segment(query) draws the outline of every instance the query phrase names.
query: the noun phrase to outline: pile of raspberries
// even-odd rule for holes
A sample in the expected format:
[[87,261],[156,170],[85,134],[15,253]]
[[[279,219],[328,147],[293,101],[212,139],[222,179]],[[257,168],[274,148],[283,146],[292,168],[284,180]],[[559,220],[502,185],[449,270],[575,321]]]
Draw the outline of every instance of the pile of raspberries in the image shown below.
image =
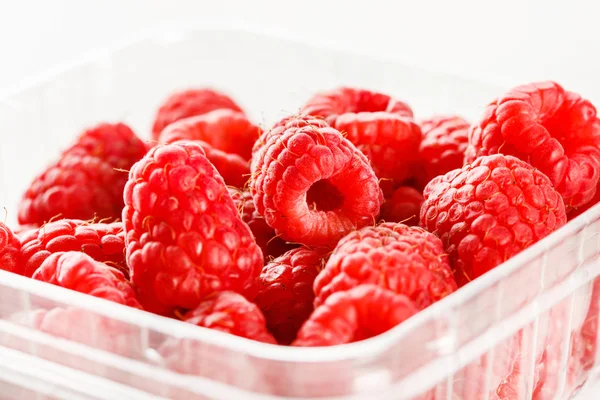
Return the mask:
[[[82,132],[31,184],[21,200],[15,230],[0,223],[0,269],[169,318],[274,345],[333,346],[364,340],[383,333],[493,269],[587,210],[599,200],[600,162],[600,121],[591,102],[551,81],[518,86],[492,101],[475,124],[453,114],[416,120],[409,105],[386,94],[347,86],[315,94],[294,114],[264,128],[257,127],[231,97],[211,89],[191,89],[171,94],[157,110],[150,140],[144,142],[124,123],[103,123]],[[21,321],[49,333],[84,342],[88,336],[66,325],[82,316],[76,309],[39,310]],[[597,323],[586,321],[579,326],[581,343],[572,346],[568,365],[574,380],[594,363]],[[562,349],[549,338],[536,360],[535,395],[543,399],[554,385],[550,377]],[[507,350],[504,370],[496,371],[487,385],[496,398],[510,398],[513,383],[519,381],[518,355]],[[110,324],[98,324],[107,350],[120,351]],[[173,354],[179,347],[168,345],[162,353],[181,370],[189,353]],[[471,383],[487,378],[482,371]]]

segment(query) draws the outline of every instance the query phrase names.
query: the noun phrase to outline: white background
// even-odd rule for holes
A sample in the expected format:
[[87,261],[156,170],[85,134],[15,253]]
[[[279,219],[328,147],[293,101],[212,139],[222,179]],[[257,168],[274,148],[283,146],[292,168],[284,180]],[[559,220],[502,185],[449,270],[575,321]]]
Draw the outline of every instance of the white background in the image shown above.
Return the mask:
[[29,76],[38,74],[61,62],[98,47],[105,47],[122,38],[167,22],[172,22],[182,17],[199,21],[238,23],[252,25],[354,50],[398,59],[408,63],[476,78],[504,85],[513,85],[535,80],[552,79],[600,103],[600,32],[598,13],[600,7],[592,1],[515,0],[479,1],[474,0],[408,1],[268,1],[116,0],[93,1],[79,0],[46,0],[34,1],[0,0],[0,89],[17,85]]

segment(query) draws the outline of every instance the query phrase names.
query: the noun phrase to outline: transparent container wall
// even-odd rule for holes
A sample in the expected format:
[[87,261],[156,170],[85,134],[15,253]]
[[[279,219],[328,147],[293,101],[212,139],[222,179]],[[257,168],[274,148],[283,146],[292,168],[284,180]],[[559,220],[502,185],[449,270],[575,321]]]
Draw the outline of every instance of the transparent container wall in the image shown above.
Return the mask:
[[[276,347],[210,331],[96,299],[0,271],[0,398],[80,398],[84,399],[147,398],[190,399],[326,398],[450,400],[463,399],[565,399],[596,379],[600,280],[596,278],[600,271],[600,207],[595,207],[551,236],[384,335],[363,342],[326,349],[300,349]],[[164,33],[132,43],[92,61],[83,62],[0,101],[0,130],[12,139],[0,147],[2,158],[0,204],[7,207],[9,223],[15,223],[17,201],[33,176],[65,147],[81,129],[102,121],[122,120],[132,125],[142,137],[148,138],[154,111],[166,95],[175,89],[207,85],[228,92],[261,124],[268,125],[281,116],[295,112],[316,91],[342,85],[356,85],[384,91],[410,103],[418,119],[440,113],[455,113],[474,120],[501,89],[457,78],[254,33],[217,30],[194,30]]]

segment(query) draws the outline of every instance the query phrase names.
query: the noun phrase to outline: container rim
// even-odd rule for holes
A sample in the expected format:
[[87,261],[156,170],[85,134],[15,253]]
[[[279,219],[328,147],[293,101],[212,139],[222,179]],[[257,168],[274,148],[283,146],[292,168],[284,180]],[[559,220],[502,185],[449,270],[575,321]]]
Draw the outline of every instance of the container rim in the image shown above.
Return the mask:
[[[365,354],[374,356],[385,353],[391,346],[428,321],[438,317],[445,318],[449,311],[481,293],[515,271],[525,266],[527,262],[559,244],[573,234],[600,218],[600,203],[564,226],[496,268],[452,294],[422,311],[386,333],[364,341],[325,348],[298,348],[266,344],[177,321],[58,287],[0,270],[0,284],[37,296],[42,296],[66,305],[73,304],[102,315],[128,323],[133,323],[168,335],[201,341],[257,358],[275,361],[303,363],[322,363],[363,358]],[[260,35],[369,58],[394,63],[401,63],[391,58],[377,56],[342,48],[326,41],[315,43],[310,40],[304,40],[293,34],[283,34],[273,29],[212,21],[201,26],[196,22],[188,24],[184,23],[170,24],[143,31],[111,46],[86,52],[82,55],[23,81],[0,92],[0,102],[9,102],[13,96],[43,83],[75,68],[87,65],[147,40],[176,41],[192,32],[207,31]],[[436,74],[473,82],[482,82],[456,75],[423,68],[417,65],[413,67]]]

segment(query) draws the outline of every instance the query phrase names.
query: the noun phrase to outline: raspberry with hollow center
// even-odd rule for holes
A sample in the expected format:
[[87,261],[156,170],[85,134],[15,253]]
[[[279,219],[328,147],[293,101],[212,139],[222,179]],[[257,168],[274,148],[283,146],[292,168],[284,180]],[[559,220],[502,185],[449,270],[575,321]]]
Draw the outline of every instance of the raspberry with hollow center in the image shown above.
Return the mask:
[[242,221],[221,177],[205,155],[200,145],[189,141],[179,141],[173,144],[159,145],[150,150],[146,156],[132,167],[124,195],[126,204],[123,213],[127,242],[127,260],[140,303],[148,310],[162,314],[168,313],[175,308],[193,309],[207,296],[217,291],[230,290],[243,293],[251,287],[261,270],[263,258],[248,226]]
[[96,261],[84,253],[71,251],[72,252],[60,252],[50,255],[34,273],[32,278],[38,280],[100,298],[136,308],[142,308],[135,296],[133,289],[122,273],[118,270],[100,262]]
[[345,344],[367,339],[385,332],[406,320],[418,312],[418,307],[406,296],[373,284],[362,284],[349,290],[335,293],[326,300],[324,304],[318,307],[300,329],[297,339],[293,342],[293,346],[308,347],[318,347]]
[[280,134],[271,136],[255,155],[251,164],[252,175],[250,186],[258,213],[264,216],[266,221],[283,239],[308,245],[333,246],[342,237],[349,232],[373,222],[378,214],[383,198],[377,179],[365,156],[336,130],[329,127],[306,125],[299,127],[290,119],[290,125]]
[[216,149],[222,150],[227,153],[237,154],[245,160],[251,159],[253,146],[261,133],[260,128],[249,121],[247,117],[243,113],[229,109],[219,109],[204,114],[179,120],[171,124],[162,131],[159,138],[160,143],[172,143],[178,140],[199,140],[204,142]]
[[60,159],[35,178],[25,194],[19,208],[18,220],[21,225],[35,224],[39,226],[57,217],[82,219],[103,218],[119,218],[123,205],[122,193],[128,175],[120,170],[127,170],[146,153],[147,147],[125,124],[101,124],[82,133],[74,145],[62,153]]
[[264,217],[257,213],[252,195],[249,190],[245,190],[241,191],[236,188],[228,188],[230,194],[235,205],[242,219],[248,226],[252,232],[256,241],[263,253],[265,259],[272,259],[278,257],[287,251],[297,247],[297,245],[286,242],[276,235],[274,229],[267,224]]
[[54,253],[61,252],[77,251],[85,253],[95,260],[111,266],[121,271],[126,278],[130,275],[125,259],[125,241],[123,225],[121,222],[107,223],[91,223],[79,220],[60,220],[43,225],[39,228],[25,232],[21,237],[22,247],[20,259],[22,270],[21,274],[30,278],[40,266],[44,260]]
[[23,273],[22,264],[20,260],[20,255],[22,246],[19,238],[12,232],[10,228],[3,223],[0,222],[0,269],[19,274]]
[[313,310],[313,304],[314,295],[312,287],[315,278],[324,265],[328,250],[324,248],[314,248],[301,247],[291,250],[267,264],[263,269],[259,278],[258,293],[254,301],[263,312],[267,321],[267,327],[280,344],[288,344],[292,342],[298,330]]
[[566,223],[565,207],[562,198],[545,175],[525,162],[512,156],[495,155],[480,157],[472,163],[434,179],[426,186],[424,193],[425,201],[421,209],[420,224],[441,238],[455,271],[455,277],[461,285],[485,273],[560,227]]
[[556,83],[548,81],[519,86],[513,89],[489,105],[479,123],[473,126],[469,134],[469,144],[466,154],[466,162],[473,162],[476,157],[500,153],[515,156],[527,162],[546,175],[563,198],[568,209],[584,205],[593,198],[600,178],[600,122],[596,116],[596,109],[592,104],[577,94],[565,90]]
[[169,125],[179,120],[190,117],[205,114],[218,109],[229,109],[238,112],[243,112],[241,108],[228,96],[215,90],[206,88],[199,88],[197,89],[189,89],[175,92],[166,98],[158,109],[152,129],[152,138],[157,140],[161,132]]
[[323,117],[334,128],[344,133],[349,140],[369,159],[376,175],[380,178],[389,179],[400,182],[409,178],[418,159],[418,152],[421,139],[421,132],[419,127],[413,120],[413,114],[409,106],[386,95],[368,90],[343,87],[331,91],[317,94],[302,108],[302,113]]
[[231,291],[217,292],[201,301],[197,306],[182,317],[183,321],[195,325],[266,343],[277,344],[272,335],[267,330],[265,318],[257,305],[249,301],[239,294]]
[[402,186],[395,190],[390,198],[387,198],[381,208],[380,220],[387,222],[399,222],[409,226],[418,225],[419,221],[420,211],[421,206],[424,200],[422,193],[416,189],[410,186]]
[[468,135],[470,124],[462,118],[458,116],[436,116],[420,122],[422,135],[422,139],[419,150],[420,166],[416,174],[419,188],[424,188],[428,182],[437,176],[442,175],[452,170],[462,167],[468,143]]
[[314,283],[315,299],[315,306],[322,305],[331,294],[364,284],[375,284],[392,291],[409,297],[420,310],[456,290],[456,283],[441,242],[437,237],[421,228],[394,223],[383,223],[375,227],[366,227],[349,234],[340,241],[330,257],[323,271],[319,274]]

